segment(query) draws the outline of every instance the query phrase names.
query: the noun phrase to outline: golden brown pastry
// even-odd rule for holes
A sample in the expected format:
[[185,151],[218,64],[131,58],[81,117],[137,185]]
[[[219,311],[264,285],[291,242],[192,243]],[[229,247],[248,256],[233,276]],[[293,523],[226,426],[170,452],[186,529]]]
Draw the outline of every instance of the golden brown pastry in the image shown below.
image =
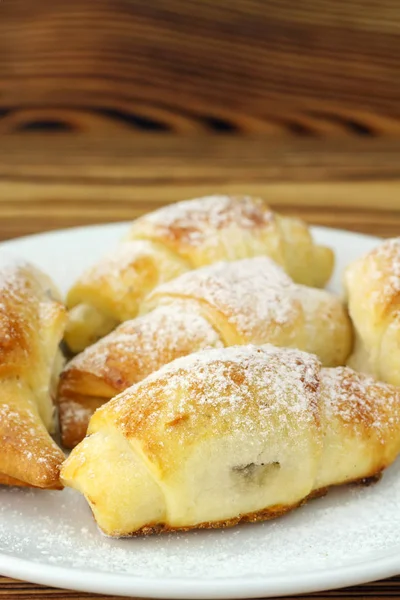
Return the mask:
[[159,284],[170,280],[187,271],[223,260],[235,260],[263,255],[269,256],[282,267],[296,282],[322,288],[330,277],[333,266],[333,252],[329,249],[315,244],[306,224],[297,219],[284,217],[272,212],[262,199],[247,197],[212,196],[171,205],[144,216],[135,221],[126,239],[112,252],[83,274],[71,289],[66,300],[70,315],[65,338],[71,350],[77,353],[107,334],[120,323],[136,316],[144,297]]
[[136,533],[230,526],[242,521],[264,520],[280,515],[304,502],[309,497],[320,494],[328,487],[376,476],[395,459],[400,449],[400,390],[343,367],[323,369],[317,357],[297,350],[269,346],[244,346],[205,350],[174,361],[127,390],[99,409],[91,418],[88,435],[73,451],[62,467],[62,481],[84,494],[101,529],[110,536],[126,536]]
[[49,434],[55,427],[53,396],[55,392],[56,379],[62,367],[62,359],[59,347],[66,321],[66,311],[60,301],[59,294],[49,278],[33,266],[23,261],[4,259],[0,267],[0,484],[15,485],[25,485],[44,488],[60,488],[59,472],[64,456]]
[[345,285],[350,315],[354,323],[356,335],[354,351],[349,360],[349,365],[356,369],[374,376],[379,379],[395,385],[400,385],[400,238],[385,241],[379,246],[364,256],[358,259],[348,266],[345,273]]
[[73,359],[62,373],[58,396],[63,445],[71,449],[85,436],[90,416],[103,403],[172,360],[207,347],[219,347],[249,343],[260,344],[269,342],[279,346],[295,347],[318,354],[325,366],[344,364],[351,349],[352,331],[348,316],[339,298],[325,291],[294,284],[288,275],[268,257],[259,257],[240,261],[222,262],[188,272],[175,279],[156,288],[142,303],[142,316],[122,324],[113,332]]

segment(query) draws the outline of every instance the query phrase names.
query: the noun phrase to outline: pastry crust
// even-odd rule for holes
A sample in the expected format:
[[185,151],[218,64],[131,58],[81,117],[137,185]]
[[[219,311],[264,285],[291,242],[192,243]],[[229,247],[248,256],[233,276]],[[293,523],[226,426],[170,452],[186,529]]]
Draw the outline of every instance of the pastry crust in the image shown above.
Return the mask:
[[334,295],[325,291],[294,284],[288,275],[267,256],[238,261],[217,263],[204,268],[190,271],[171,281],[156,288],[142,303],[142,316],[122,324],[112,333],[84,351],[69,363],[61,376],[58,395],[60,421],[63,444],[70,449],[83,439],[91,415],[100,405],[128,387],[175,359],[208,347],[219,347],[249,343],[260,344],[269,342],[279,346],[295,347],[318,354],[325,366],[344,364],[352,346],[352,327],[342,302]]
[[400,355],[400,237],[386,241],[364,256],[351,263],[345,272],[345,286],[350,314],[354,324],[356,334],[354,351],[349,359],[349,365],[358,370],[371,374],[377,378],[395,385],[400,385],[400,371],[399,367]]
[[400,450],[400,390],[355,372],[346,367],[322,368],[317,357],[303,352],[266,345],[205,350],[174,361],[127,390],[99,409],[92,417],[87,437],[73,450],[62,469],[62,481],[85,494],[100,528],[108,535],[119,536],[160,531],[229,526],[241,521],[257,521],[280,515],[330,487],[378,476],[396,457]]
[[29,263],[3,258],[0,270],[0,477],[0,483],[10,485],[21,484],[35,487],[60,488],[59,472],[64,456],[49,434],[55,428],[53,399],[54,381],[61,367],[59,346],[66,320],[66,311],[60,301],[59,293],[49,278]]
[[258,256],[269,256],[282,267],[296,282],[322,288],[330,277],[333,267],[333,252],[329,249],[315,244],[305,223],[297,219],[282,217],[272,212],[264,200],[249,197],[213,196],[173,204],[142,217],[134,222],[128,235],[116,249],[83,274],[69,292],[67,302],[70,314],[66,335],[66,341],[72,351],[77,353],[111,331],[117,324],[137,316],[142,301],[147,294],[158,285],[170,280],[187,271],[223,260],[236,260]]

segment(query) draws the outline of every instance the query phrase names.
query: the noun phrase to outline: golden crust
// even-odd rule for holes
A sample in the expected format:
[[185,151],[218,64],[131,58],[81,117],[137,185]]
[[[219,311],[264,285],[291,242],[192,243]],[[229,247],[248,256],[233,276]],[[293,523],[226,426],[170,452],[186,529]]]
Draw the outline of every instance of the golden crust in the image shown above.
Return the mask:
[[[170,205],[141,217],[135,221],[128,236],[131,239],[145,239],[155,241],[164,245],[172,252],[184,258],[194,269],[224,258],[227,251],[226,244],[226,234],[240,231],[239,239],[232,236],[230,241],[233,246],[233,256],[244,259],[251,250],[251,245],[255,239],[262,240],[267,230],[274,235],[277,226],[274,220],[274,214],[264,201],[258,198],[226,196],[211,196]],[[276,247],[273,258],[277,260],[281,259],[280,248]]]
[[141,301],[148,292],[160,283],[185,271],[187,267],[180,259],[170,255],[168,251],[150,242],[144,241],[124,241],[113,251],[92,267],[88,269],[71,289],[67,297],[67,307],[71,309],[83,301],[88,302],[119,322],[126,320],[137,314]]
[[236,260],[265,254],[282,266],[296,282],[308,285],[324,286],[329,278],[333,268],[333,254],[331,250],[314,244],[308,228],[302,220],[278,216],[263,199],[249,196],[228,196],[216,195],[172,204],[142,217],[135,221],[128,236],[131,239],[142,239],[151,240],[161,244],[196,268],[222,260]]
[[145,534],[163,531],[232,526],[241,521],[257,521],[280,515],[330,487],[373,478],[394,461],[400,450],[400,390],[345,368],[322,368],[316,357],[299,351],[265,345],[234,347],[202,351],[171,363],[127,390],[96,411],[91,419],[87,438],[73,450],[62,469],[62,481],[84,493],[101,528],[107,535],[124,536],[137,532]]
[[0,485],[8,486],[13,487],[26,487],[39,489],[56,490],[62,490],[63,486],[58,479],[53,483],[45,487],[41,486],[35,486],[28,483],[24,481],[16,479],[17,478],[10,477],[4,474],[0,473]]
[[57,364],[58,345],[62,336],[67,313],[59,300],[59,294],[50,279],[30,264],[20,261],[11,261],[2,266],[0,278],[0,470],[2,483],[19,481],[32,487],[61,488],[59,473],[64,456],[47,431],[54,426],[53,414],[54,410],[51,394],[53,370]]
[[[222,521],[201,523],[190,527],[171,527],[167,525],[151,524],[145,526],[140,529],[129,534],[124,534],[124,537],[137,537],[151,535],[158,535],[172,533],[179,533],[193,531],[203,529],[223,529],[237,526],[238,524],[262,522],[278,518],[304,505],[310,501],[323,497],[329,492],[329,488],[321,488],[310,493],[306,498],[299,502],[290,506],[278,506],[250,513],[226,520]],[[381,471],[346,483],[349,485],[358,485],[367,487],[376,484],[381,478]]]
[[183,303],[176,303],[174,307],[161,307],[153,312],[151,318],[147,316],[121,324],[114,332],[86,350],[71,361],[61,375],[58,392],[59,417],[63,445],[67,448],[71,448],[84,438],[90,418],[94,411],[106,401],[167,363],[175,359],[205,347],[214,347],[223,346],[216,332],[200,314],[197,308]]
[[66,341],[73,352],[77,353],[113,329],[118,323],[136,317],[145,295],[161,283],[172,279],[186,271],[223,260],[236,260],[258,256],[268,256],[283,267],[296,282],[321,287],[328,281],[333,269],[333,253],[330,249],[315,245],[308,228],[301,220],[276,216],[262,199],[249,197],[213,196],[173,204],[142,217],[135,221],[126,239],[112,252],[83,274],[71,289],[67,299],[70,317],[66,333]]
[[399,307],[400,291],[400,238],[395,238],[384,242],[367,254],[350,264],[345,273],[345,284],[350,314],[354,324],[356,334],[354,350],[349,360],[349,365],[354,368],[373,375],[377,378],[395,385],[400,385],[399,354],[400,332],[400,311]]
[[51,438],[39,417],[34,402],[29,399],[30,390],[15,386],[14,384],[8,385],[3,381],[0,385],[2,396],[0,407],[0,471],[6,475],[23,481],[35,487],[53,487],[58,484],[60,468],[65,456]]
[[93,413],[107,401],[103,398],[99,398],[75,395],[73,399],[66,395],[64,396],[59,396],[58,401],[59,415],[62,446],[67,449],[74,448],[79,442],[83,440],[87,432],[88,424]]
[[[175,466],[180,447],[190,443],[194,435],[197,439],[229,435],[232,429],[246,437],[249,430],[260,431],[269,431],[274,421],[271,416],[285,411],[291,403],[296,404],[295,389],[300,396],[304,405],[301,414],[302,420],[292,424],[291,434],[294,442],[300,426],[309,428],[310,433],[315,427],[320,428],[316,397],[320,364],[317,357],[294,350],[268,346],[239,346],[200,352],[172,362],[102,406],[91,418],[88,434],[94,431],[108,418],[127,438],[139,441],[146,455],[156,461],[160,472],[165,473]],[[278,380],[286,381],[290,395],[284,386],[281,395],[274,393],[275,386],[279,385]],[[264,422],[261,406],[270,408],[270,422]],[[226,412],[230,415],[230,419],[220,419],[220,414]],[[278,417],[277,428],[283,427]],[[286,422],[284,430],[290,429]]]
[[[146,299],[142,306],[143,317],[122,324],[112,333],[84,351],[70,362],[62,374],[58,392],[63,443],[69,448],[72,440],[82,440],[91,414],[90,406],[99,407],[102,397],[106,401],[171,361],[208,347],[218,347],[250,343],[270,343],[280,346],[295,347],[317,353],[325,365],[332,366],[344,363],[350,351],[352,339],[352,328],[343,304],[338,298],[328,292],[294,284],[286,273],[266,256],[238,261],[223,262],[189,272],[155,289]],[[73,419],[74,406],[80,415]]]
[[230,528],[242,523],[255,523],[274,519],[284,515],[289,512],[305,504],[310,498],[323,496],[325,492],[321,492],[321,494],[312,494],[307,498],[302,501],[290,506],[277,506],[250,513],[233,518],[214,522],[207,522],[199,523],[195,525],[186,527],[174,527],[164,524],[149,524],[144,526],[140,529],[131,533],[124,534],[124,537],[129,537],[144,536],[156,534],[179,532],[185,532],[204,529],[221,529]]

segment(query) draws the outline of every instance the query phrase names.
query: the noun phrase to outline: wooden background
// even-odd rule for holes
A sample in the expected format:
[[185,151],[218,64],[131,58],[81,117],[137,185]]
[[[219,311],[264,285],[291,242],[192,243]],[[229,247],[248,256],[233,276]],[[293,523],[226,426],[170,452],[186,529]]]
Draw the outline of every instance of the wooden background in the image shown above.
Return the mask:
[[0,238],[79,224],[129,219],[160,204],[210,192],[245,192],[265,195],[276,209],[299,214],[314,222],[393,236],[399,230],[400,128],[400,8],[398,0],[39,0],[0,0]]
[[146,0],[2,0],[0,4],[0,84],[1,132],[32,132],[44,126],[49,130],[126,136],[140,130],[193,135],[215,131],[230,133],[263,133],[274,138],[301,137],[338,137],[342,139],[367,136],[398,136],[400,131],[399,0]]
[[[400,235],[400,0],[0,0],[0,239],[64,227],[128,219],[169,202],[210,193],[249,193],[264,196],[280,212],[299,214],[311,222],[389,236]],[[0,598],[89,598],[82,594],[51,589],[0,578]],[[343,597],[400,597],[400,577],[383,582],[315,596],[319,598]]]

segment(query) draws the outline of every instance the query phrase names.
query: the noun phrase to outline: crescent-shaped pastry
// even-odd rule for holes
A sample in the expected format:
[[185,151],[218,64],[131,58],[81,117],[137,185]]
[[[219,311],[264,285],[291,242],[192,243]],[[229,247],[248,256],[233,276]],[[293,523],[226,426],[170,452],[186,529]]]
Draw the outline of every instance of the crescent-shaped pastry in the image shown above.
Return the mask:
[[383,381],[400,386],[400,238],[386,241],[364,256],[351,263],[345,271],[345,285],[349,310],[355,329],[355,344],[354,351],[349,359],[349,366],[366,373],[370,374]]
[[138,533],[230,526],[242,521],[257,521],[279,516],[332,486],[376,476],[395,459],[400,449],[400,390],[359,374],[346,367],[322,368],[317,357],[300,351],[267,346],[243,346],[205,350],[174,361],[127,390],[96,411],[91,420],[87,437],[74,449],[62,468],[62,481],[84,494],[101,529],[109,536],[126,536]]
[[217,263],[200,269],[190,271],[154,290],[142,303],[142,316],[122,324],[113,332],[74,358],[62,373],[58,394],[61,428],[63,444],[69,448],[75,446],[84,437],[91,414],[104,402],[172,360],[207,347],[219,347],[251,343],[255,344],[272,343],[278,346],[294,347],[318,354],[325,366],[344,364],[351,349],[352,328],[344,306],[338,297],[326,291],[294,284],[288,275],[267,256],[238,261]]
[[0,483],[10,485],[25,485],[44,488],[60,488],[59,469],[65,457],[49,434],[55,427],[53,398],[58,375],[62,367],[62,358],[59,347],[66,321],[66,311],[61,303],[59,294],[49,277],[27,262],[5,258],[0,266]]

